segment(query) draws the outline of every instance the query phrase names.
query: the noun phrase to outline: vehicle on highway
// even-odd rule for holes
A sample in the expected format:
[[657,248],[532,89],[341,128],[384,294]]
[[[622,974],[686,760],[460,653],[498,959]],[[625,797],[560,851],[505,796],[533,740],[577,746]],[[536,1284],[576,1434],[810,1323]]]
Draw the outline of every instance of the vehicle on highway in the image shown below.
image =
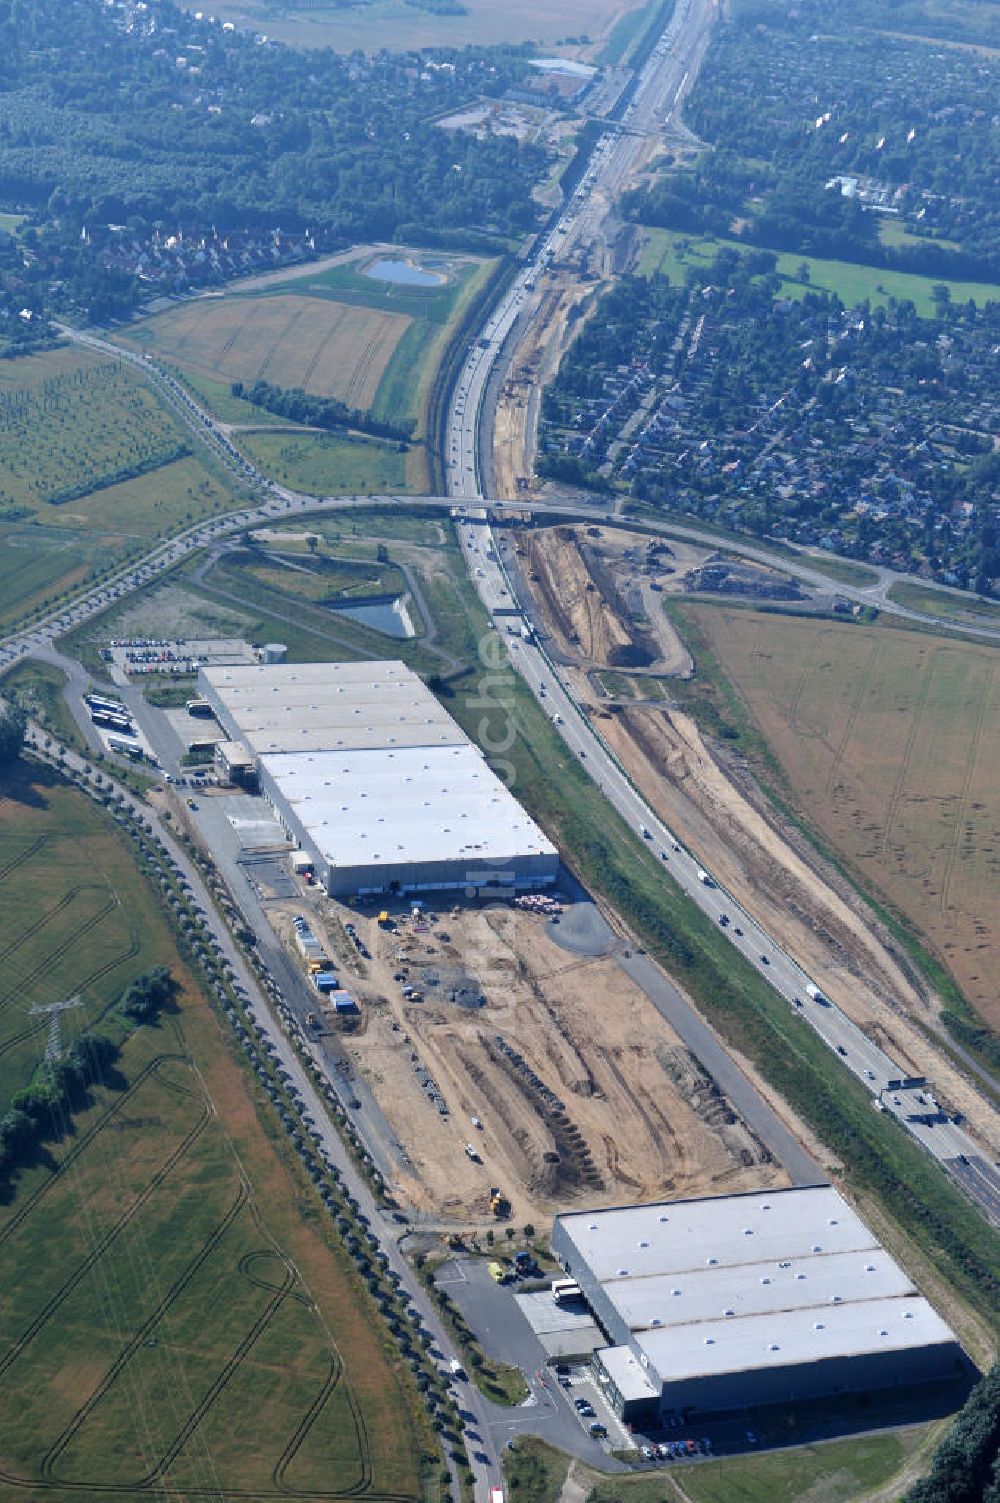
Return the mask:
[[760,959],[762,965],[769,966],[770,964],[769,957],[765,954],[761,952]]
[[604,1438],[607,1434],[607,1430],[605,1425],[601,1421],[593,1420],[588,1427],[590,1435],[596,1438]]

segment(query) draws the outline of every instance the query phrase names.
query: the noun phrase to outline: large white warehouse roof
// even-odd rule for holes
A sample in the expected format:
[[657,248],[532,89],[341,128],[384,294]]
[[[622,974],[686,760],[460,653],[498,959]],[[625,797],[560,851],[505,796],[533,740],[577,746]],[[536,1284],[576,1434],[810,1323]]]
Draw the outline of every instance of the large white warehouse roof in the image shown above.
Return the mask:
[[261,765],[313,845],[332,869],[425,862],[489,860],[500,864],[521,855],[555,855],[555,848],[493,773],[477,749],[467,742],[461,745],[279,754],[263,757]]
[[210,666],[201,670],[201,684],[227,735],[242,742],[254,756],[263,792],[271,798],[292,838],[314,851],[330,893],[531,886],[556,880],[558,853],[488,765],[483,756],[418,677],[400,661]]
[[[624,1345],[615,1360],[626,1365],[628,1348],[665,1384],[685,1380],[953,1343],[954,1335],[843,1198],[828,1185],[565,1214],[557,1218],[556,1246],[568,1270],[588,1289],[595,1284]],[[621,1376],[635,1382],[630,1366]]]

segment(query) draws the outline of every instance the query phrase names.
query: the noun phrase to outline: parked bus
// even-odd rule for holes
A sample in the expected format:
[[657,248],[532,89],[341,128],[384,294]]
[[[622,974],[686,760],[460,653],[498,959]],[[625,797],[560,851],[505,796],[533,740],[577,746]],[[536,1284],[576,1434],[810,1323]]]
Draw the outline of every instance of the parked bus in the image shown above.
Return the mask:
[[90,712],[93,724],[128,735],[134,734],[132,720],[126,715],[117,714],[109,711],[99,710],[92,707]]
[[88,694],[84,697],[86,702],[91,709],[99,710],[109,713],[127,716],[129,712],[125,704],[94,694]]

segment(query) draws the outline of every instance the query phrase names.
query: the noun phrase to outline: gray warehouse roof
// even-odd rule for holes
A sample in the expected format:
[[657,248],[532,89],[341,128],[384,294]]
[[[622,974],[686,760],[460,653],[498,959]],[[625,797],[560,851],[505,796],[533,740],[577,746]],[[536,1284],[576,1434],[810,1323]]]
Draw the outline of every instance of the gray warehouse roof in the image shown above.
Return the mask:
[[274,753],[397,746],[452,746],[465,744],[468,739],[418,677],[401,662],[296,664],[208,667],[201,672],[209,692],[222,703],[228,721],[259,757]]
[[912,1297],[785,1311],[778,1317],[757,1316],[704,1323],[685,1332],[682,1339],[676,1329],[645,1333],[639,1345],[664,1383],[686,1378],[780,1367],[838,1357],[853,1357],[876,1351],[904,1351],[918,1347],[955,1342],[955,1336],[924,1298]]
[[733,1268],[759,1261],[876,1248],[876,1239],[841,1197],[829,1185],[795,1190],[778,1190],[562,1215],[559,1220],[600,1282],[718,1266]]

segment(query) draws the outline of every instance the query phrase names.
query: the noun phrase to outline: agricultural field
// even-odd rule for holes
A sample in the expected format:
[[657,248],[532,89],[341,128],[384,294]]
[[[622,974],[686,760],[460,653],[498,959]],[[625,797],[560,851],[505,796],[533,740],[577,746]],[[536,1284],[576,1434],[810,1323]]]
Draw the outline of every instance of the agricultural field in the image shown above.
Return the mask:
[[366,276],[370,255],[257,277],[252,293],[238,284],[230,293],[185,304],[131,326],[121,342],[170,362],[205,404],[223,421],[252,428],[287,427],[267,411],[232,397],[230,385],[238,380],[249,386],[257,379],[334,399],[395,427],[413,426],[416,442],[405,455],[394,444],[309,434],[247,436],[240,439],[268,476],[312,493],[422,490],[428,482],[427,458],[421,443],[437,370],[451,332],[495,263],[467,256],[425,254],[393,249],[393,255],[437,272],[445,279],[435,286],[415,287]]
[[5,975],[0,1015],[3,1097],[39,1074],[52,1016],[30,1010],[79,996],[81,1004],[59,1014],[59,1046],[102,1017],[132,979],[155,964],[167,964],[183,988],[176,1007],[151,1025],[120,1029],[121,1054],[59,1141],[49,1142],[0,1203],[0,1274],[5,1292],[0,1323],[0,1471],[5,1492],[26,1499],[82,1496],[260,1497],[286,1491],[308,1500],[341,1497],[421,1498],[420,1450],[434,1448],[416,1420],[405,1378],[387,1352],[367,1296],[325,1224],[297,1163],[256,1110],[248,1077],[189,973],[123,838],[92,803],[46,774],[9,779],[0,808]]
[[1000,909],[1000,835],[996,815],[1000,758],[1000,651],[993,647],[882,626],[866,627],[688,603],[682,608],[696,660],[714,660],[776,761],[794,806],[867,890],[881,897],[927,940],[967,999],[993,1027],[1000,1026],[1000,1011],[989,957],[999,938],[996,915]]
[[200,299],[155,316],[130,329],[123,342],[214,381],[252,383],[259,379],[284,388],[295,388],[337,399],[356,409],[370,410],[387,364],[410,322],[406,315],[351,306],[295,293],[269,296]]
[[[784,297],[802,299],[808,291],[818,289],[838,295],[847,308],[868,300],[872,307],[885,306],[890,298],[912,301],[920,317],[935,317],[936,307],[931,291],[939,282],[949,286],[952,302],[961,303],[971,301],[982,307],[988,302],[1000,300],[1000,285],[923,276],[853,263],[781,252],[775,254]],[[672,283],[683,284],[690,269],[704,270],[724,247],[746,252],[755,248],[738,241],[657,228],[644,230],[644,244],[638,270],[646,277],[656,272],[667,275]],[[798,273],[803,264],[810,269],[807,282]]]
[[383,47],[398,51],[434,46],[507,45],[531,41],[578,56],[589,51],[582,38],[596,39],[607,37],[620,15],[641,5],[643,0],[553,0],[541,9],[524,0],[499,7],[491,0],[468,0],[454,13],[409,5],[403,0],[375,0],[372,4],[339,6],[335,3],[279,4],[269,0],[222,0],[213,10],[220,19],[266,31],[269,36],[301,48],[330,47],[344,53],[358,49],[371,52]]

